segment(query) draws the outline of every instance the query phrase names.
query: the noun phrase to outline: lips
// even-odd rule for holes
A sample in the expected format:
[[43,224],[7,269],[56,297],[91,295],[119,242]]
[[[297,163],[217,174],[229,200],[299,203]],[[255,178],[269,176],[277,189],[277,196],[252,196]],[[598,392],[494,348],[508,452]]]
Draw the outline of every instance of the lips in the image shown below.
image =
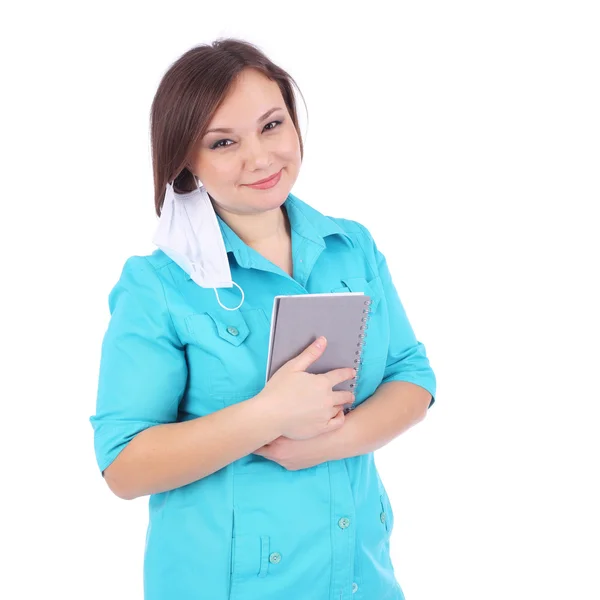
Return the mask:
[[267,178],[254,182],[246,184],[244,185],[257,185],[269,182],[276,178],[279,174],[281,170],[281,169],[277,172],[271,176]]

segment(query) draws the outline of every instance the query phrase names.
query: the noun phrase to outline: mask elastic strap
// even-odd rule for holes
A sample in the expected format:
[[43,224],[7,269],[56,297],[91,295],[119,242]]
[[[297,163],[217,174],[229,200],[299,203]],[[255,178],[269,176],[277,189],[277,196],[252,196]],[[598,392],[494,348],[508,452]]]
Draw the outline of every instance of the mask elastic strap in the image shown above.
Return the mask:
[[217,288],[213,288],[215,292],[219,305],[226,310],[232,311],[234,310],[238,310],[242,305],[244,301],[244,293],[241,287],[234,281],[232,281],[233,284],[239,288],[242,295],[242,298],[240,303],[237,307],[233,308],[229,308],[223,305],[220,301],[218,294]]

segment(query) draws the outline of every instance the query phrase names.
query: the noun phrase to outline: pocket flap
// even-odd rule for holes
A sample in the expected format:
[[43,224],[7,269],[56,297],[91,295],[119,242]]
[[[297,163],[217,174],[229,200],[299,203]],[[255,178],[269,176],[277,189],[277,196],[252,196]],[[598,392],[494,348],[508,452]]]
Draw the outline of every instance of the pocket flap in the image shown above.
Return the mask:
[[[380,294],[377,288],[369,282],[363,277],[348,277],[340,279],[346,288],[352,292],[362,292],[371,297],[371,310],[374,311],[376,310],[380,300]],[[331,291],[334,292],[339,292],[344,291],[344,288],[336,288]]]
[[214,311],[205,313],[210,316],[214,323],[221,338],[235,346],[238,346],[243,343],[249,334],[249,327],[240,310],[230,311],[230,314],[224,314]]

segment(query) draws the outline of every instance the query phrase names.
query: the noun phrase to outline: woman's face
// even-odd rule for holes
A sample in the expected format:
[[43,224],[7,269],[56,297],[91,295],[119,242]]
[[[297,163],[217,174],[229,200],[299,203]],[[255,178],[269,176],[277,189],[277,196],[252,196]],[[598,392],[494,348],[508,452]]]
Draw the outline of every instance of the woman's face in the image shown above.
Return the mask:
[[[198,142],[189,169],[197,176],[217,205],[227,211],[238,214],[254,214],[280,207],[287,197],[297,178],[301,162],[299,138],[280,91],[278,85],[254,69],[244,69],[209,124],[205,136]],[[256,189],[247,185],[267,178],[280,172],[278,183],[267,189]],[[229,131],[210,131],[222,127]]]

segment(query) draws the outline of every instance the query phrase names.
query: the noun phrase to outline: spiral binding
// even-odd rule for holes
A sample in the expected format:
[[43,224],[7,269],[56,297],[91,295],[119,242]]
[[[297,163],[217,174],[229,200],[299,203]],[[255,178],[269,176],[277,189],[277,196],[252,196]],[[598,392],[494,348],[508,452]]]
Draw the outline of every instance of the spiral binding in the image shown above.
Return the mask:
[[[356,357],[354,360],[356,367],[357,375],[351,379],[353,383],[350,383],[349,387],[354,388],[356,384],[355,383],[359,377],[358,373],[362,364],[362,356],[363,348],[365,344],[364,339],[367,334],[363,332],[368,328],[367,322],[369,319],[371,310],[369,307],[373,301],[369,298],[364,301],[364,305],[368,308],[363,308],[363,316],[361,319],[361,325],[359,329],[363,333],[359,333],[359,340],[357,344],[358,350],[355,351]],[[344,415],[355,409],[354,403],[351,407],[344,410]]]

